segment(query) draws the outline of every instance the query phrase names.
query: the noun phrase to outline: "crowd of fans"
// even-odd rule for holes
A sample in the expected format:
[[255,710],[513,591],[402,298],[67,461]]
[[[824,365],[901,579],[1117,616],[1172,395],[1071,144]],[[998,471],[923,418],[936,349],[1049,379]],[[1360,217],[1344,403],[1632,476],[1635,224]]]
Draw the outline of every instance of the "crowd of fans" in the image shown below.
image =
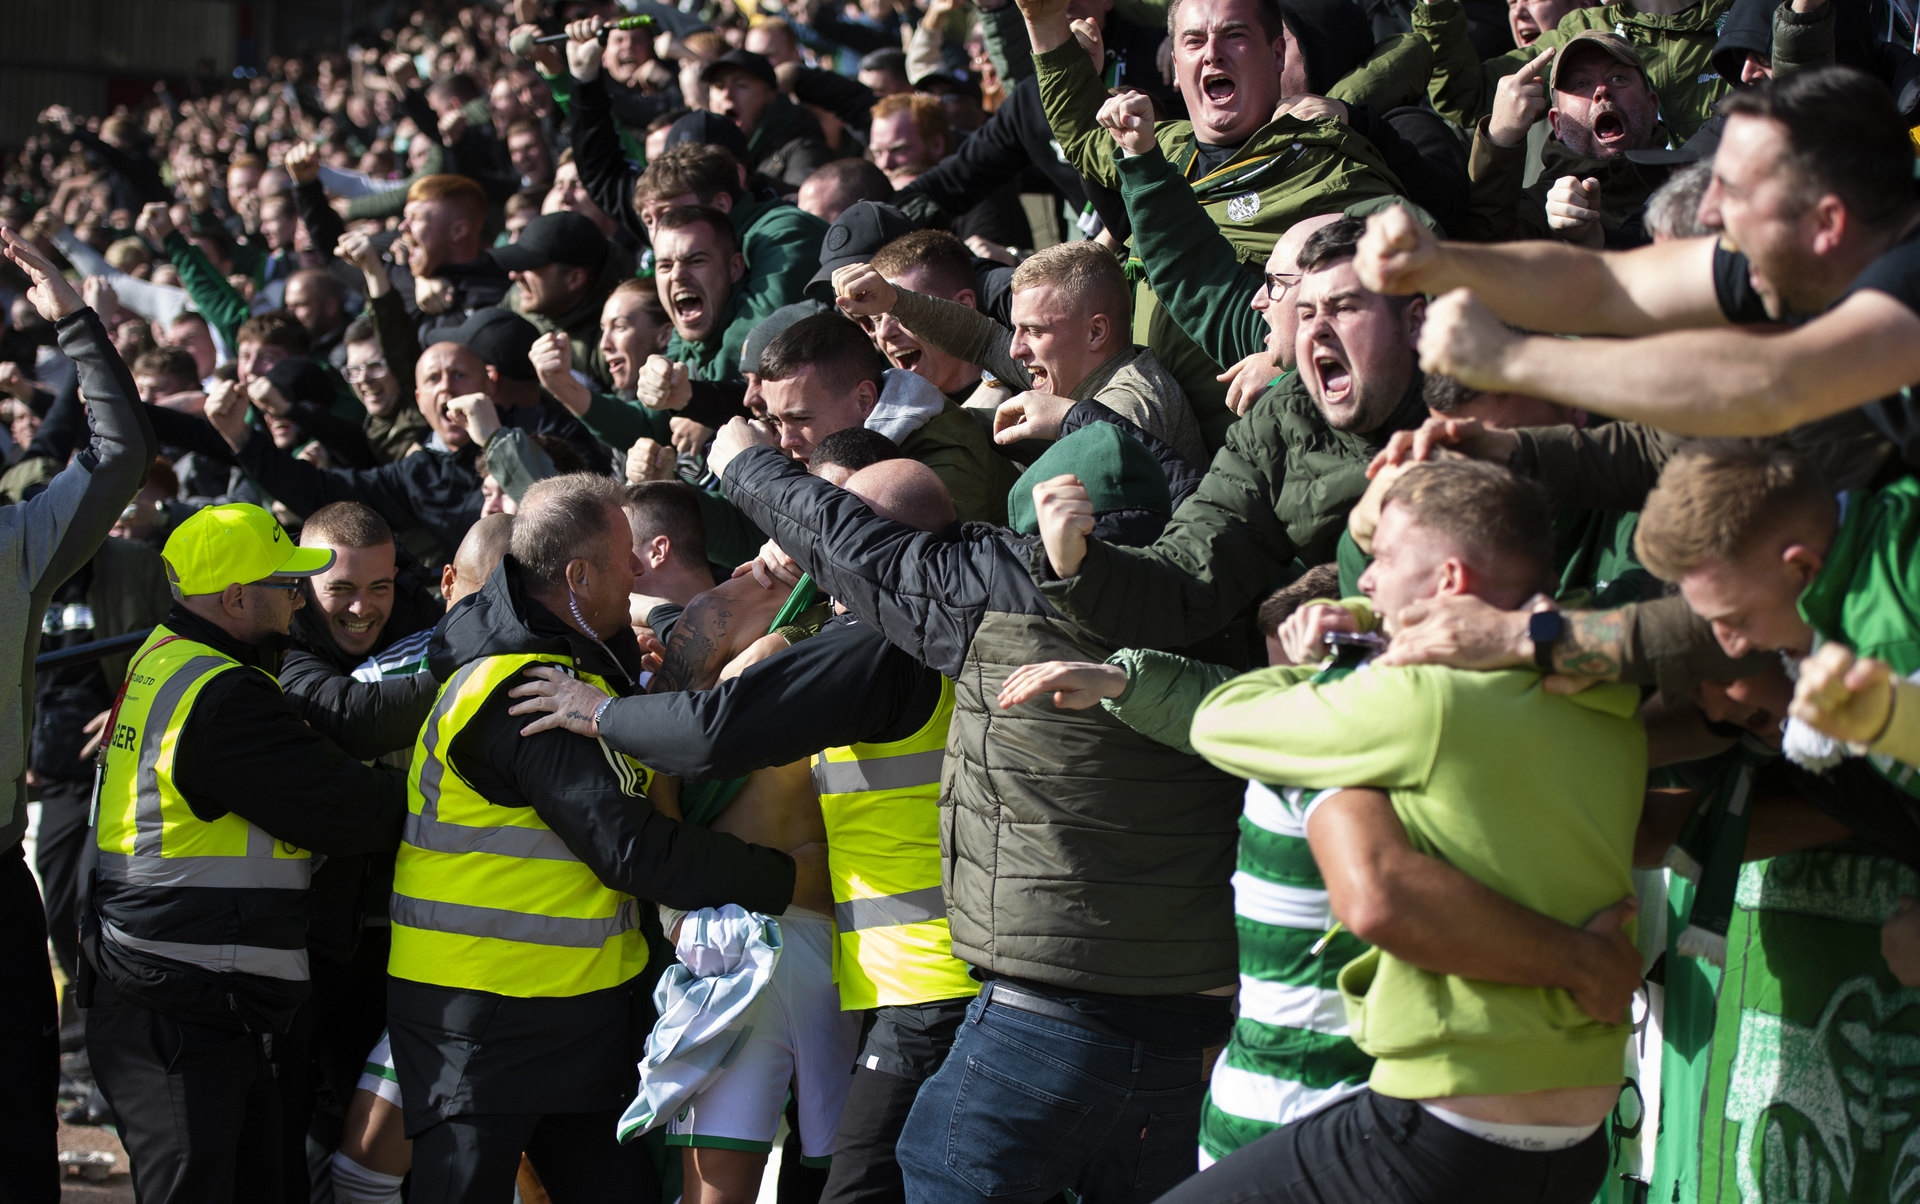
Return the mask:
[[[36,1043],[36,974],[10,975],[0,1126],[34,1148],[0,1161],[0,1199],[55,1200],[54,1117],[119,1126],[140,1200],[753,1200],[777,1141],[782,1202],[1904,1200],[1920,1153],[1920,524],[1920,62],[1897,4],[1799,0],[865,0],[423,3],[402,26],[221,80],[168,81],[141,107],[94,115],[51,106],[4,170],[0,517],[23,648],[0,843],[18,861],[29,797],[61,1022]],[[216,527],[314,554],[230,583],[209,560]],[[6,925],[44,970],[36,900],[11,892]]]

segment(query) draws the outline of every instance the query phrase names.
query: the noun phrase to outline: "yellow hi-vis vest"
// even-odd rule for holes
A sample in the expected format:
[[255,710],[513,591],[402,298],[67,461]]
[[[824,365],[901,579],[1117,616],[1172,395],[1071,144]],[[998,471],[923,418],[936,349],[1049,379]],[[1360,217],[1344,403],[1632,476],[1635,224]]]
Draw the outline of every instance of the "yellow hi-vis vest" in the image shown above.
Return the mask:
[[942,882],[938,803],[944,749],[954,708],[953,682],[943,677],[938,704],[926,725],[901,741],[828,748],[814,757],[812,770],[826,828],[836,927],[834,971],[843,1010],[930,1002],[974,995],[980,988],[966,964],[953,957]]
[[[496,806],[462,779],[446,758],[456,736],[495,691],[531,664],[550,663],[573,670],[571,657],[547,654],[512,654],[480,658],[447,680],[415,744],[409,778],[408,814],[398,854],[391,905],[391,975],[416,982],[524,998],[574,996],[617,986],[633,978],[646,964],[647,950],[634,897],[604,885],[529,806]],[[608,751],[609,761],[625,775],[628,792],[638,796],[650,775],[639,763]],[[579,678],[612,694],[604,679],[582,672]]]
[[[237,814],[229,813],[209,822],[198,818],[173,783],[181,733],[202,690],[218,674],[242,667],[239,662],[207,645],[177,635],[158,626],[131,662],[101,766],[96,827],[99,876],[134,892],[156,894],[186,888],[304,890],[310,885],[311,854],[277,839]],[[123,946],[220,973],[245,973],[293,981],[309,979],[306,949],[275,948],[235,942],[197,943],[158,939],[150,933],[136,935],[107,922],[106,935]]]

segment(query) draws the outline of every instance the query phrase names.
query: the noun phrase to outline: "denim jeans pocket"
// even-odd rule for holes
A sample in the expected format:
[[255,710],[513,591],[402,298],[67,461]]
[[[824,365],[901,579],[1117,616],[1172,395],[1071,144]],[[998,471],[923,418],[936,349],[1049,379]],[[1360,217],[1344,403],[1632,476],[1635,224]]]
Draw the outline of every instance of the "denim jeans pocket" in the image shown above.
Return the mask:
[[1150,1200],[1198,1172],[1198,1134],[1202,1089],[1197,1087],[1191,1095],[1192,1108],[1181,1107],[1178,1098],[1163,1100],[1156,1106],[1168,1110],[1151,1112],[1139,1135],[1139,1154],[1132,1194],[1134,1199]]
[[1042,1185],[1068,1149],[1067,1139],[1092,1111],[1092,1104],[1050,1093],[1007,1072],[990,1067],[979,1057],[968,1056],[948,1127],[947,1168],[981,1194],[990,1197],[1031,1191]]

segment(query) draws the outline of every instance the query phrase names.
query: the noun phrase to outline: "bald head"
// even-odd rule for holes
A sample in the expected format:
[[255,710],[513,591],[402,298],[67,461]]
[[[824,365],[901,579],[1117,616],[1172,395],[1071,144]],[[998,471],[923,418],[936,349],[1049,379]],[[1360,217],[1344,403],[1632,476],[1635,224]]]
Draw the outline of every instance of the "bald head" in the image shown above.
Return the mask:
[[443,569],[442,592],[449,607],[481,588],[509,550],[514,516],[504,513],[494,513],[483,517],[471,527],[459,546],[452,564]]
[[956,513],[947,487],[931,469],[912,459],[895,459],[880,462],[859,470],[847,479],[844,488],[862,499],[877,515],[929,532],[937,531],[955,521]]

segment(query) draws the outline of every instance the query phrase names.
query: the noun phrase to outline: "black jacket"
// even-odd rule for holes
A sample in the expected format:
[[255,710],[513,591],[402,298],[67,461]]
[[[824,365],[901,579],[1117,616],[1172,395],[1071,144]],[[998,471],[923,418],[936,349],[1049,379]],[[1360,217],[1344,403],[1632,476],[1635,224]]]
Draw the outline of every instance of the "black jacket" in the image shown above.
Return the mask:
[[[777,455],[792,471],[778,470],[773,460],[750,449],[729,464],[723,482],[727,496],[761,529],[813,574],[822,589],[919,661],[948,677],[958,677],[977,626],[992,611],[1058,616],[1027,572],[1040,538],[983,523],[969,523],[940,534],[912,533],[901,524],[890,524],[913,549],[899,561],[875,559],[881,548],[856,536],[840,545],[841,511],[860,502],[829,485],[811,489],[805,467]],[[1165,443],[1095,401],[1078,402],[1062,423],[1062,438],[1097,420],[1114,424],[1152,450],[1168,479],[1174,511],[1205,476]],[[1129,547],[1150,544],[1166,524],[1167,516],[1143,510],[1122,510],[1096,515],[1095,535]]]
[[[311,596],[291,624],[294,646],[287,652],[279,673],[282,689],[311,725],[356,758],[367,760],[410,750],[434,703],[439,685],[426,673],[362,682],[351,675],[360,660],[340,651]],[[316,867],[309,890],[311,913],[309,948],[317,956],[344,962],[355,952],[367,916],[385,916],[393,879],[394,849],[367,854],[330,857]],[[393,607],[372,654],[377,654],[398,640],[431,627],[445,607],[436,593],[425,589],[419,568],[400,550],[402,567],[396,575]]]
[[620,140],[605,72],[590,81],[572,81],[569,138],[581,184],[596,204],[615,221],[635,247],[650,247],[650,238],[633,205],[634,188],[640,176],[640,168],[627,159]]
[[450,561],[467,531],[481,517],[480,479],[473,467],[478,451],[470,446],[455,453],[430,447],[396,462],[365,470],[320,469],[277,448],[265,430],[255,429],[234,456],[237,462],[264,491],[297,513],[308,514],[333,501],[358,500],[379,512],[398,531],[421,530],[431,537],[436,561],[430,568]]
[[903,739],[925,725],[938,701],[941,677],[886,641],[878,629],[850,615],[833,618],[815,635],[709,690],[631,696],[609,706],[600,719],[601,731],[608,744],[659,771],[689,780],[728,780],[768,766],[787,764],[827,748],[863,742],[880,743]]
[[1037,78],[1030,77],[1022,81],[984,124],[960,144],[959,150],[900,190],[893,202],[918,221],[950,224],[1030,166],[1043,174],[1055,191],[1077,211],[1091,201],[1105,228],[1123,240],[1131,233],[1119,194],[1082,178],[1061,156],[1040,102]]
[[[643,797],[630,794],[602,744],[558,729],[522,738],[523,717],[509,714],[511,681],[503,684],[448,744],[448,765],[466,782],[498,807],[530,807],[605,885],[645,900],[691,909],[731,903],[776,916],[791,903],[796,867],[786,854],[666,818]],[[393,979],[389,994],[389,1022],[411,1135],[444,1116],[478,1113],[580,1112],[623,1108],[632,1098],[646,1031],[644,997],[634,983],[566,998],[512,997]],[[640,650],[628,627],[604,645],[579,633],[523,592],[518,563],[508,556],[482,589],[451,609],[429,648],[430,671],[441,681],[483,657],[528,652],[561,653],[625,691],[630,689]]]
[[[274,681],[273,654],[243,643],[176,604],[164,623],[170,631],[232,657],[246,667],[221,673],[201,689],[180,730],[173,781],[196,817],[208,823],[234,813],[275,838],[317,854],[345,856],[397,848],[405,809],[405,779],[398,772],[364,766],[307,725]],[[203,943],[225,931],[264,933],[274,948],[303,948],[308,924],[308,895],[302,890],[133,887],[95,875],[81,936],[91,965],[125,997],[179,1019],[227,1028],[283,1029],[308,991],[308,983],[239,974],[217,974],[138,952],[100,937],[103,920],[142,938]]]

